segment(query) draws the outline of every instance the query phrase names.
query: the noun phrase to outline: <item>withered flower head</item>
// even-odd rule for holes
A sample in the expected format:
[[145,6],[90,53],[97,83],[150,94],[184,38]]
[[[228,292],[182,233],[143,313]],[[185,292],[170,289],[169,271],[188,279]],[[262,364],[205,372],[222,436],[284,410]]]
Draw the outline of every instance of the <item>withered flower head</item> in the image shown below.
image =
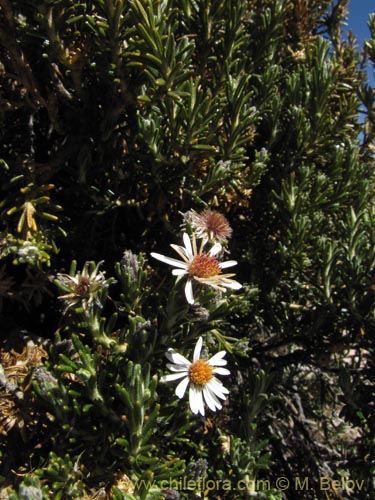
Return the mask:
[[226,217],[217,211],[209,209],[205,209],[203,212],[199,213],[193,210],[188,212],[187,219],[190,223],[197,237],[209,240],[217,241],[222,243],[229,239],[232,234],[232,230]]

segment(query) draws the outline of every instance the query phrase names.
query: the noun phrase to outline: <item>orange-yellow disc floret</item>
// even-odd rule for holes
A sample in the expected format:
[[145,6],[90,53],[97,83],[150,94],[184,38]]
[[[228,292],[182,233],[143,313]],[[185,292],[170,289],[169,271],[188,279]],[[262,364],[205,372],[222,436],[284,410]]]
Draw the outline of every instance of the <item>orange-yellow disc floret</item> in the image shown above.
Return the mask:
[[208,364],[206,360],[202,359],[199,359],[190,366],[189,371],[189,377],[191,382],[197,385],[204,385],[212,379],[213,375],[213,367]]
[[208,254],[203,253],[195,256],[194,257],[189,266],[188,272],[190,277],[207,278],[212,277],[220,274],[221,270],[218,260],[214,257]]

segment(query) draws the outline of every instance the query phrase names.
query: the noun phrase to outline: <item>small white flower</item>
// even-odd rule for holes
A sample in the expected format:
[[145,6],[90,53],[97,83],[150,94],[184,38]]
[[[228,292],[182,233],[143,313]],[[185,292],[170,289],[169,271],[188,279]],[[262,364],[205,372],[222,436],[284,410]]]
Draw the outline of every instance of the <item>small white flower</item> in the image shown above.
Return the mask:
[[25,242],[24,246],[19,248],[17,252],[17,253],[20,257],[24,257],[26,258],[30,257],[34,257],[37,252],[38,252],[38,248],[34,245]]
[[101,261],[95,266],[93,262],[85,262],[82,272],[79,272],[73,275],[58,273],[56,277],[56,282],[60,287],[60,288],[69,293],[60,296],[59,299],[65,301],[66,306],[64,312],[77,305],[81,305],[85,308],[90,307],[94,304],[101,306],[100,298],[99,297],[101,291],[107,288],[114,281],[110,279],[107,280],[103,272],[99,271],[99,268],[103,261]]
[[188,278],[185,287],[185,293],[187,301],[192,305],[194,301],[192,282],[194,280],[201,284],[210,286],[220,291],[224,291],[228,288],[237,290],[241,288],[241,284],[231,278],[235,274],[221,274],[222,269],[236,265],[238,262],[233,260],[224,262],[220,262],[216,257],[221,251],[222,247],[220,243],[215,243],[208,253],[202,251],[202,246],[198,252],[195,237],[193,234],[192,243],[187,233],[183,234],[184,247],[182,246],[171,244],[171,246],[179,255],[182,259],[182,261],[162,255],[158,253],[151,253],[151,256],[163,262],[176,267],[171,273],[176,276],[180,276],[187,275]]
[[17,249],[17,254],[19,258],[19,262],[24,263],[31,263],[36,260],[40,258],[42,253],[37,246],[34,245],[27,241],[25,241],[21,247]]
[[229,392],[215,375],[229,375],[230,371],[223,367],[228,363],[223,358],[227,352],[221,351],[216,354],[207,360],[200,357],[202,346],[202,336],[197,341],[194,351],[192,363],[183,356],[172,349],[168,349],[166,356],[168,360],[172,362],[167,364],[168,369],[174,373],[162,377],[160,382],[169,382],[183,378],[176,387],[175,394],[181,399],[184,395],[187,388],[189,385],[189,402],[192,413],[204,415],[205,414],[203,398],[208,407],[213,411],[223,408],[218,398],[225,400],[226,396]]

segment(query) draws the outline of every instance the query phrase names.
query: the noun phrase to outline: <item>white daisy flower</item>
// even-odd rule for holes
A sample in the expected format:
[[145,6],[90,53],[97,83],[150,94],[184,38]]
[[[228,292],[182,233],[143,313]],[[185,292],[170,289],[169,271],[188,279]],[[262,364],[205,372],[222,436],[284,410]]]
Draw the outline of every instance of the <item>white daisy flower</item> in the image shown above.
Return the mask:
[[234,274],[221,274],[222,269],[236,265],[237,261],[232,260],[224,262],[220,262],[216,257],[222,251],[222,245],[218,242],[214,244],[208,253],[203,252],[202,244],[198,252],[195,237],[193,234],[192,242],[186,232],[183,235],[184,246],[171,244],[171,246],[179,255],[182,259],[182,261],[162,255],[158,253],[151,253],[151,256],[163,262],[176,267],[171,273],[176,276],[180,276],[187,275],[188,278],[185,287],[185,292],[186,298],[189,304],[194,304],[193,288],[192,283],[194,280],[201,284],[210,286],[220,291],[224,291],[228,288],[238,290],[243,286],[235,280],[231,279]]
[[189,385],[189,402],[192,413],[205,415],[204,401],[211,410],[215,411],[222,408],[222,405],[218,398],[225,400],[226,396],[229,392],[215,375],[229,375],[230,371],[223,367],[228,363],[223,358],[227,352],[221,351],[216,354],[207,360],[200,357],[202,346],[202,336],[197,341],[194,351],[192,363],[183,356],[172,349],[168,349],[166,356],[168,360],[172,362],[167,364],[168,369],[174,373],[162,377],[160,382],[169,382],[183,378],[176,387],[175,394],[181,399],[184,395],[187,388]]

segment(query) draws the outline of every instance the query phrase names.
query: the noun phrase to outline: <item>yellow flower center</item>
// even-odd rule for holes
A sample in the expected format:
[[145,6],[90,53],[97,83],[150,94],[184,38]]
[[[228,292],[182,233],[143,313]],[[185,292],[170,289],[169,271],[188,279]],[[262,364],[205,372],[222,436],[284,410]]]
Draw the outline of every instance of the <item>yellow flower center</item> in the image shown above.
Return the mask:
[[213,376],[213,367],[208,364],[206,360],[202,359],[199,359],[190,366],[189,371],[189,378],[191,382],[197,385],[204,385],[210,381]]
[[189,277],[195,276],[201,278],[208,278],[220,274],[221,270],[218,260],[214,257],[208,254],[203,253],[195,256],[191,262],[189,268]]

